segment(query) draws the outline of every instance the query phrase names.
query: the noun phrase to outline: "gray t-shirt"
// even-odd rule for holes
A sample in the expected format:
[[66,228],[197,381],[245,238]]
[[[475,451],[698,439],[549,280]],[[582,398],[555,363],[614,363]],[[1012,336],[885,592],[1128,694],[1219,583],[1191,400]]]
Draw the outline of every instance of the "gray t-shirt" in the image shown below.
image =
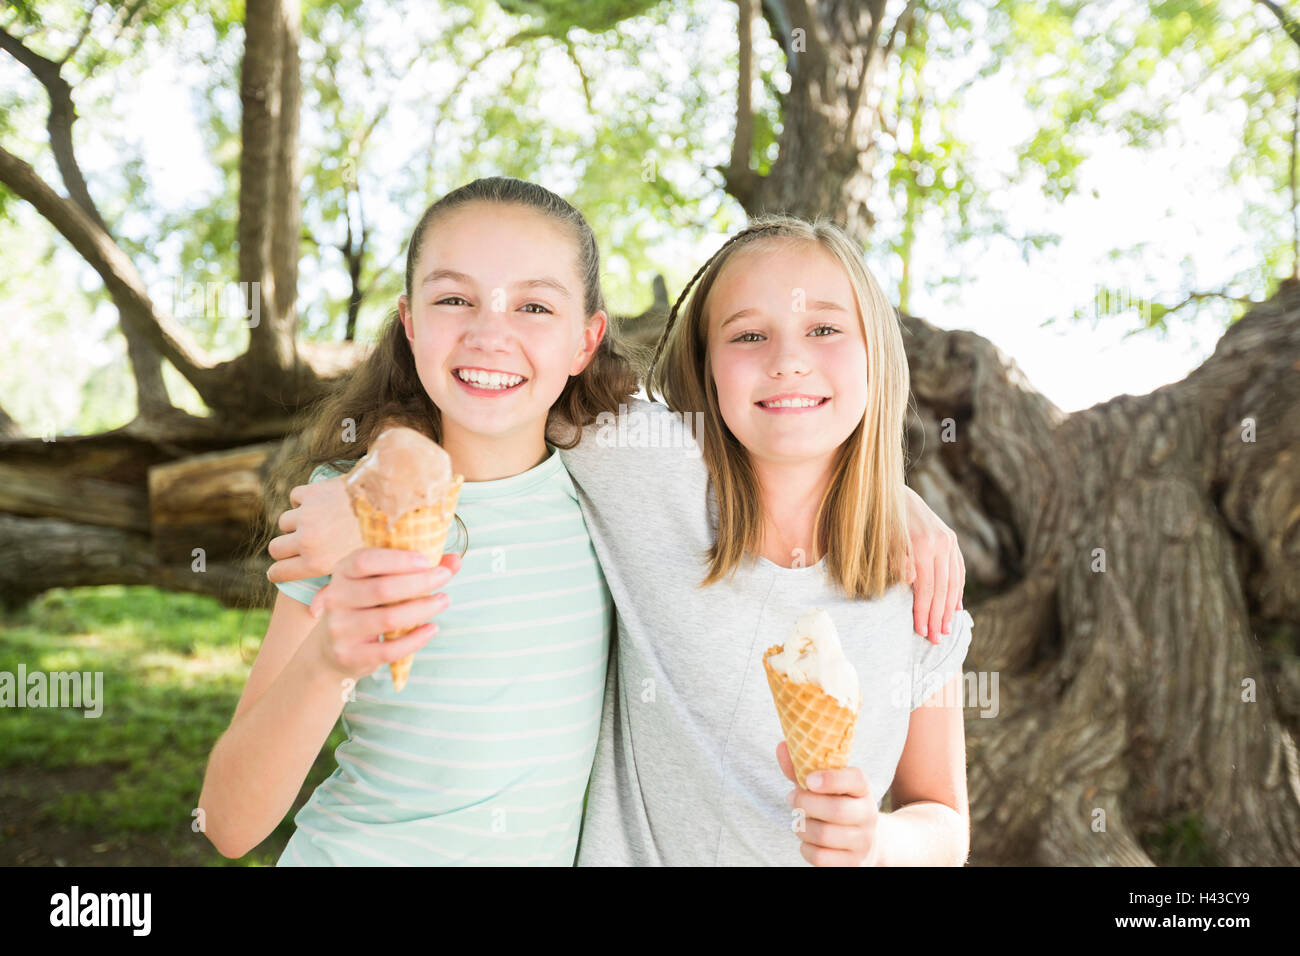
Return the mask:
[[660,404],[634,399],[623,415],[588,426],[578,447],[562,452],[617,609],[618,636],[607,676],[602,721],[578,851],[578,865],[806,865],[785,796],[795,786],[780,770],[775,751],[783,736],[761,660],[767,647],[785,642],[798,615],[813,607],[826,608],[861,681],[862,703],[850,764],[864,770],[878,805],[889,789],[905,743],[911,711],[960,671],[970,643],[973,620],[965,610],[954,613],[952,632],[935,646],[913,631],[911,587],[901,583],[874,601],[850,601],[834,590],[822,560],[811,566],[786,569],[760,557],[742,566],[731,579],[700,589],[716,524],[706,468],[686,421]]

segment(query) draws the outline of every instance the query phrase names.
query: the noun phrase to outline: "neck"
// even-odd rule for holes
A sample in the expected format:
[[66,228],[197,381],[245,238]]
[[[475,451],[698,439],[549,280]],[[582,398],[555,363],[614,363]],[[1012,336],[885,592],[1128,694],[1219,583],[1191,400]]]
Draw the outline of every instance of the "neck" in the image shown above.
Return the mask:
[[454,471],[462,475],[466,482],[490,481],[513,476],[535,467],[545,461],[549,454],[544,439],[545,419],[535,428],[522,429],[500,436],[485,436],[468,432],[443,417],[442,446],[451,459]]
[[774,462],[754,461],[753,465],[759,484],[763,518],[762,556],[783,567],[791,567],[797,563],[804,566],[816,563],[822,556],[813,535],[818,509],[831,480],[833,459],[796,462]]

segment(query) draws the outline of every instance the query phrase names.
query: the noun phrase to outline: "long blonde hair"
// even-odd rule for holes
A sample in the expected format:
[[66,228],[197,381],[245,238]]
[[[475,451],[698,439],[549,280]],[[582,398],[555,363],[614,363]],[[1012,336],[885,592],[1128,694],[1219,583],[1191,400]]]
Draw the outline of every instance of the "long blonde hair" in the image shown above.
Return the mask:
[[[757,479],[748,453],[723,421],[708,360],[708,297],[722,270],[738,250],[772,239],[816,241],[843,265],[852,286],[863,328],[867,361],[867,402],[862,421],[839,448],[831,480],[818,509],[814,530],[815,546],[827,557],[829,577],[852,599],[872,599],[904,579],[908,547],[904,501],[904,419],[909,391],[909,375],[898,315],[864,262],[861,251],[842,229],[827,221],[772,215],[755,218],[748,227],[730,238],[697,272],[673,307],[657,348],[646,386],[677,412],[701,412],[703,434],[698,436],[717,501],[718,534],[708,554],[709,568],[701,587],[732,575],[744,557],[760,553],[762,538],[762,507]],[[692,284],[695,288],[680,324],[675,320]]]

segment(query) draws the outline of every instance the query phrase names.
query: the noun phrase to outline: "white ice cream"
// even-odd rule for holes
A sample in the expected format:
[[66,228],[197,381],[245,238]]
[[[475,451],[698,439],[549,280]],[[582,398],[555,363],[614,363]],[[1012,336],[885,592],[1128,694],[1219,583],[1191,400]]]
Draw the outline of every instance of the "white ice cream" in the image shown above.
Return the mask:
[[799,617],[790,636],[783,645],[782,651],[769,657],[768,662],[773,669],[795,682],[814,682],[843,706],[857,714],[860,703],[860,686],[856,670],[844,655],[831,618],[825,610],[818,608],[808,611]]

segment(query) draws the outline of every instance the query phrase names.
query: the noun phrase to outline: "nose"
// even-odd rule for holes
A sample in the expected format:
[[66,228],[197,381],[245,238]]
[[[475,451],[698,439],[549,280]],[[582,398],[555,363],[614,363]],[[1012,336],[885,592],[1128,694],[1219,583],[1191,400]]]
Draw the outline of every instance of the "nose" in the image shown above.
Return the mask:
[[779,333],[773,337],[767,365],[767,373],[774,378],[798,377],[807,374],[810,370],[810,360],[804,339],[800,336]]
[[506,313],[492,309],[489,302],[474,309],[473,315],[469,317],[463,337],[464,342],[467,347],[484,351],[507,351],[509,341],[508,326],[508,317]]

